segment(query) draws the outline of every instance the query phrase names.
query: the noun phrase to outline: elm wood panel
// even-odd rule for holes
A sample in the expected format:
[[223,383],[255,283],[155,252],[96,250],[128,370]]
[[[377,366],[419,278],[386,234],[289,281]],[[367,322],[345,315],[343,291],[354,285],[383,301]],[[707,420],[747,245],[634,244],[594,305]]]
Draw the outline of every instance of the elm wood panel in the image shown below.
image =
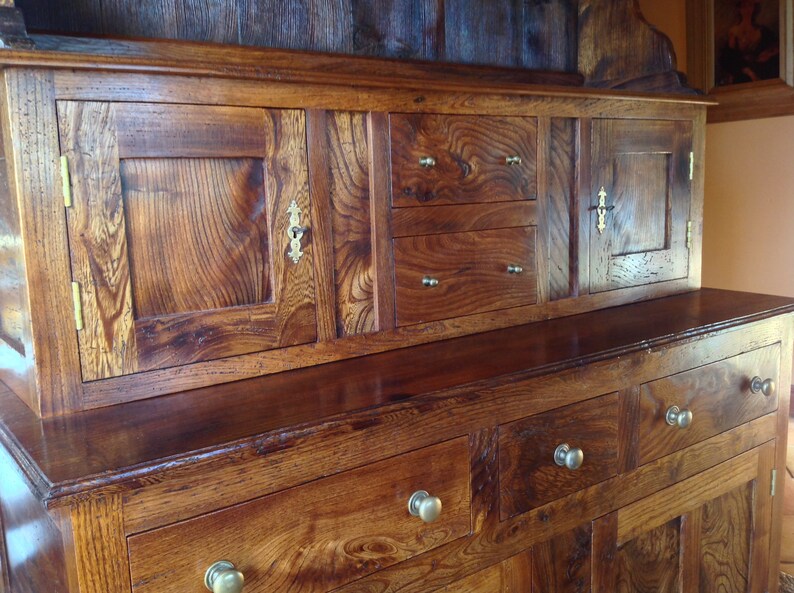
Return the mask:
[[700,508],[701,520],[700,548],[697,550],[701,560],[699,590],[705,593],[743,593],[748,592],[751,563],[748,551],[752,549],[751,542],[753,535],[753,483],[748,483],[706,503]]
[[592,563],[592,527],[590,523],[533,546],[532,551],[533,556],[532,591],[539,593],[585,593],[590,591]]
[[544,228],[548,226],[548,203],[549,199],[548,192],[548,154],[551,132],[551,123],[550,118],[537,118],[537,146],[536,179],[537,196],[536,200],[538,217],[543,223],[540,232],[536,232],[536,243],[535,250],[537,255],[536,262],[537,292],[537,302],[542,304],[549,301],[549,293],[550,275],[548,262],[549,254],[549,237]]
[[[469,534],[471,529],[468,438],[463,437],[440,444],[211,514],[129,538],[132,584],[135,592],[189,590],[201,580],[207,567],[219,558],[230,558],[247,577],[247,588],[252,591],[277,590],[326,591]],[[442,500],[443,512],[437,521],[427,524],[408,513],[407,502],[413,492],[423,489]],[[295,514],[304,514],[302,521],[294,522]]]
[[[689,281],[685,279],[646,287],[638,287],[562,300],[544,304],[504,309],[440,321],[413,325],[372,335],[356,335],[332,342],[320,342],[214,360],[195,364],[188,374],[177,368],[168,368],[84,384],[82,404],[86,409],[90,409],[246,379],[379,353],[391,350],[430,343],[537,322],[553,318],[583,314],[594,310],[651,300],[692,291]],[[390,282],[393,278],[388,274],[384,282]]]
[[[244,454],[258,434],[251,451],[273,452],[282,440],[266,439],[292,428],[316,426],[301,438],[314,434],[329,447],[348,439],[343,423],[316,431],[321,420],[380,405],[381,410],[356,413],[349,420],[367,424],[369,416],[390,410],[389,421],[371,429],[385,439],[368,451],[396,451],[388,439],[397,426],[413,417],[413,402],[395,403],[425,393],[440,392],[428,411],[437,410],[439,422],[416,431],[416,438],[429,445],[447,425],[443,419],[451,398],[467,392],[473,400],[451,400],[460,407],[461,427],[468,415],[488,413],[502,423],[582,400],[590,393],[606,393],[626,382],[639,384],[779,341],[791,316],[767,318],[791,310],[791,300],[707,289],[694,293],[534,324],[322,366],[115,407],[100,409],[55,421],[40,421],[6,390],[2,398],[3,429],[54,485],[58,494],[79,490],[84,479],[96,485],[149,475],[164,469],[157,460],[169,458],[169,471],[185,470],[189,465],[201,474],[217,456]],[[329,464],[347,463],[344,448],[325,458]],[[203,450],[202,461],[185,464],[191,452]],[[493,380],[493,376],[515,374],[508,383]],[[541,399],[516,397],[530,389]],[[566,371],[552,378],[539,374]],[[340,441],[330,435],[338,428]],[[319,440],[306,444],[316,450]],[[396,408],[381,407],[391,401]],[[675,339],[687,341],[672,346]],[[280,397],[287,391],[295,397]]]
[[2,531],[0,543],[5,542],[4,554],[0,561],[0,591],[7,593],[71,593],[66,570],[66,559],[58,527],[30,487],[15,461],[4,448],[0,447],[0,515]]
[[54,70],[57,99],[80,100],[132,101],[159,103],[189,102],[194,103],[248,107],[325,109],[356,112],[364,106],[372,112],[429,113],[443,112],[481,116],[524,117],[528,113],[538,116],[561,117],[602,117],[674,119],[691,118],[706,108],[699,102],[680,101],[680,97],[636,96],[616,93],[584,91],[546,87],[507,86],[479,88],[475,85],[428,85],[418,93],[414,84],[408,88],[400,88],[399,79],[391,79],[389,84],[371,80],[359,87],[341,86],[337,79],[331,85],[320,82],[303,82],[299,85],[281,80],[269,80],[265,86],[258,80],[220,78],[198,72],[185,72],[183,76],[141,72],[110,72],[100,76],[92,72],[60,70]]
[[616,553],[617,547],[617,511],[613,511],[594,521],[592,525],[592,593],[615,593],[617,578],[617,557]]
[[549,273],[549,300],[557,300],[574,295],[575,242],[574,208],[576,161],[576,139],[577,123],[575,119],[552,118],[550,124],[550,136],[547,149],[546,165],[547,187],[547,213],[545,225],[548,233],[549,251],[548,261]]
[[505,572],[508,570],[501,564],[496,564],[452,583],[438,590],[438,593],[501,593],[505,590]]
[[692,553],[684,553],[681,558],[680,581],[681,590],[685,592],[700,590],[700,557],[695,551],[700,550],[701,522],[702,507],[681,515],[680,537],[682,549],[687,552],[692,551]]
[[479,0],[444,0],[445,47],[444,59],[454,62],[523,66],[525,3],[520,0],[512,0],[491,4],[486,11]]
[[372,250],[374,261],[374,288],[375,331],[384,332],[395,329],[395,296],[394,257],[391,239],[391,209],[388,204],[391,191],[388,150],[391,143],[388,116],[384,113],[370,112],[367,124],[370,168],[370,207]]
[[578,23],[577,4],[570,2],[534,2],[524,4],[524,18],[522,66],[526,68],[570,72],[578,71],[577,56],[578,43],[577,39]]
[[375,314],[375,277],[370,196],[370,171],[367,118],[365,113],[334,113],[328,115],[327,139],[330,181],[331,212],[333,235],[333,261],[336,308],[336,337],[371,333],[377,330]]
[[32,356],[37,366],[26,373],[32,380],[20,395],[37,414],[46,417],[81,408],[80,360],[74,333],[73,310],[71,302],[71,274],[69,258],[65,248],[68,232],[63,213],[63,203],[57,199],[43,199],[44,196],[57,196],[61,194],[58,134],[52,73],[39,71],[27,72],[7,68],[3,73],[4,107],[2,111],[4,154],[15,173],[9,176],[9,188],[19,209],[22,246],[25,256],[28,289],[26,295],[30,308]]
[[679,586],[680,563],[682,559],[680,536],[680,519],[676,518],[663,525],[648,530],[621,545],[617,550],[616,571],[617,569],[615,593],[656,593],[662,591],[672,593],[680,591]]
[[[536,199],[537,121],[533,118],[479,117],[475,118],[452,115],[429,115],[391,114],[390,119],[391,145],[392,207],[509,201]],[[420,159],[425,157],[435,158],[436,164],[430,167],[421,166]],[[505,158],[517,155],[521,160],[520,164],[508,165]]]
[[[353,4],[351,0],[334,0],[330,2],[321,0],[247,0],[238,4],[240,16],[239,44],[342,53],[352,53],[353,49],[354,29]],[[220,40],[225,43],[238,43],[237,39]],[[172,37],[172,34],[166,34],[162,37]],[[183,36],[189,38],[189,33]]]
[[[758,375],[779,382],[780,348],[779,343],[751,352],[642,385],[640,390],[639,407],[639,463],[643,463],[686,447],[693,443],[776,410],[779,406],[777,393],[770,396],[750,393],[750,382],[752,377]],[[665,418],[667,410],[674,405],[693,413],[693,423],[685,429],[668,425]]]
[[358,54],[384,56],[405,59],[437,60],[445,58],[444,41],[445,6],[443,0],[390,0],[385,2],[381,0],[352,0],[353,18],[353,35],[352,44],[353,52]]
[[112,104],[92,102],[58,102],[59,127],[62,150],[69,162],[73,204],[67,211],[69,234],[69,253],[71,257],[73,280],[78,283],[83,310],[83,330],[77,332],[83,381],[135,373],[138,367],[131,280],[123,192],[119,170],[119,159],[114,108]]
[[[500,427],[499,463],[500,483],[500,516],[503,520],[543,505],[548,502],[607,479],[618,473],[618,453],[616,449],[618,438],[618,394],[611,394],[529,417]],[[574,470],[558,466],[554,460],[554,451],[565,442],[572,448],[581,448],[584,453],[584,461],[581,468]]]
[[[576,159],[580,165],[575,168],[575,176],[576,198],[573,203],[573,223],[572,234],[574,238],[574,251],[572,255],[572,260],[575,264],[573,280],[574,289],[572,296],[580,298],[590,292],[590,258],[591,208],[597,205],[590,193],[592,188],[592,128],[593,121],[591,117],[584,117],[578,122],[576,140]],[[591,166],[580,166],[584,163],[591,163]]]
[[186,158],[229,158],[262,157],[267,155],[266,113],[260,109],[225,106],[221,107],[185,104],[167,105],[148,103],[119,103],[114,105],[116,132],[120,159],[165,158],[181,157]]
[[619,473],[623,473],[636,468],[639,464],[639,428],[640,408],[639,404],[640,388],[636,384],[624,389],[619,393],[618,460]]
[[130,589],[130,566],[125,535],[123,530],[124,512],[120,494],[111,493],[103,496],[93,497],[70,507],[69,528],[73,538],[73,547],[75,570],[81,593],[128,593]]
[[[480,86],[525,88],[529,85],[544,85],[575,88],[581,87],[582,77],[579,73],[546,71],[453,64],[435,64],[421,61],[395,60],[267,48],[257,48],[172,41],[118,40],[37,35],[33,38],[39,51],[21,51],[5,52],[3,62],[12,65],[71,68],[94,70],[111,70],[115,67],[130,71],[158,71],[163,74],[187,74],[256,79],[321,82],[344,85],[376,82],[380,86],[398,86],[413,88],[419,83],[424,87]],[[713,100],[700,97],[683,97],[683,101],[691,103],[714,104]],[[580,92],[593,93],[582,88]]]
[[141,320],[154,317],[258,304],[272,301],[269,273],[269,248],[266,199],[264,188],[265,168],[262,159],[195,159],[132,158],[120,161],[120,170],[135,319]]
[[538,226],[537,201],[522,201],[520,202],[504,202],[485,204],[468,204],[406,208],[399,208],[392,210],[392,237],[401,237],[472,231],[500,228]]
[[[538,298],[538,281],[536,273],[536,227],[514,228],[398,238],[394,240],[394,248],[397,326],[401,326],[536,303]],[[438,285],[433,287],[424,285],[424,276],[438,279]],[[508,273],[510,264],[523,267],[522,273]]]
[[469,437],[470,464],[472,533],[477,533],[490,528],[498,521],[496,509],[498,497],[498,430],[495,426],[470,432]]
[[[650,121],[622,121],[605,119],[594,121],[592,127],[592,171],[588,230],[590,238],[590,292],[597,292],[688,277],[689,250],[685,241],[692,200],[691,185],[688,179],[690,150],[692,146],[692,122]],[[606,232],[597,231],[597,206],[600,188],[605,188],[607,195]]]
[[[641,13],[637,2],[632,1],[615,3],[604,0],[586,0],[579,3],[578,28],[578,69],[585,77],[585,85],[611,87],[619,85],[625,87],[643,89],[642,79],[652,74],[675,73],[676,69],[675,53],[668,37],[647,23]],[[677,79],[666,90],[670,92],[686,92],[688,88]],[[635,79],[640,79],[635,86],[630,83]]]
[[[610,484],[608,491],[597,485],[554,502],[529,513],[499,524],[498,528],[483,534],[455,541],[441,548],[418,556],[340,588],[339,593],[394,593],[398,591],[417,593],[441,586],[474,572],[486,564],[502,561],[528,548],[567,532],[581,525],[583,521],[590,521],[609,513],[621,505],[642,497],[641,492],[654,492],[645,480],[649,477],[642,467],[630,477],[624,476],[612,479],[617,483]],[[758,460],[757,450],[742,455],[740,461],[747,457]],[[656,473],[657,484],[667,481],[667,476]],[[713,479],[722,466],[718,466],[709,476]],[[599,588],[603,592],[614,593],[614,589]],[[657,469],[662,472],[675,469],[668,467]],[[594,562],[594,571],[599,566]]]

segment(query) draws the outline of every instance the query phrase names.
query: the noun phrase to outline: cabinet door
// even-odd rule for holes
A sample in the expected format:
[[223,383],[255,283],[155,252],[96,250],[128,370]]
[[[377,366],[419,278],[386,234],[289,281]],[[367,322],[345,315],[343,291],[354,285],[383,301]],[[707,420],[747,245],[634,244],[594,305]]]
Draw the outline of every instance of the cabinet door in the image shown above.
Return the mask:
[[310,230],[292,227],[310,227],[304,116],[302,111],[207,106],[88,102],[59,102],[58,113],[62,151],[69,165],[74,203],[67,211],[73,277],[81,298],[84,329],[78,333],[83,379],[87,381],[314,341],[316,333]]
[[689,173],[692,138],[692,123],[687,121],[623,120],[595,120],[592,126],[592,183],[590,201],[590,292],[594,293],[684,278],[688,275],[687,223],[689,218],[691,195]]
[[614,512],[594,522],[594,593],[760,593],[766,590],[769,558],[771,508],[770,477],[775,447],[770,443]]

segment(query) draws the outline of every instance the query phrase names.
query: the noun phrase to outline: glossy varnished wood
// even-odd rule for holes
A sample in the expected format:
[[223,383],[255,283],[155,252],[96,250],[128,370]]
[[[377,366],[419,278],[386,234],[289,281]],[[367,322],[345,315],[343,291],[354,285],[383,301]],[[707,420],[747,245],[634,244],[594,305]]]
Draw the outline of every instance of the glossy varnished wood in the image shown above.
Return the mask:
[[555,593],[582,593],[590,590],[592,566],[592,525],[588,523],[545,542],[536,545],[532,547],[533,563],[532,591]]

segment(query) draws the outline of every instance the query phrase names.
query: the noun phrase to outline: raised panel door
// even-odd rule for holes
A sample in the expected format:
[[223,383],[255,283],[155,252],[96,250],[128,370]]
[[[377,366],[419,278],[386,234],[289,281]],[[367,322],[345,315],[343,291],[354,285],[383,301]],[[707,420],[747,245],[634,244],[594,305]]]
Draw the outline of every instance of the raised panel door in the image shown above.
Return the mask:
[[[201,106],[94,102],[59,102],[58,113],[62,152],[69,162],[73,204],[67,211],[72,272],[82,304],[84,329],[78,332],[83,381],[89,381],[314,341],[316,334],[304,113],[300,111]],[[301,245],[295,251],[293,241],[300,234]]]

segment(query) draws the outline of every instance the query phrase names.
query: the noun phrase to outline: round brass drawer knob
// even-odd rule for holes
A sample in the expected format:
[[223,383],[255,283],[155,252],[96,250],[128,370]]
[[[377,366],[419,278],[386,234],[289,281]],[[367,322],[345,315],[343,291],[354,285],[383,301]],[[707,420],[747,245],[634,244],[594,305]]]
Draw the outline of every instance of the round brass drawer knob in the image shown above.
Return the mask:
[[204,583],[207,589],[215,593],[242,593],[244,584],[244,577],[242,573],[237,570],[231,562],[223,560],[216,562],[209,567],[205,574]]
[[667,410],[665,418],[667,423],[671,426],[676,426],[682,429],[684,429],[690,426],[693,420],[693,415],[690,410],[682,409],[674,405]]
[[430,496],[425,490],[419,490],[412,494],[408,502],[408,507],[409,511],[412,516],[418,516],[424,523],[430,523],[438,519],[442,510],[442,505],[441,501],[438,497]]
[[557,465],[573,470],[579,469],[583,465],[584,455],[582,449],[578,448],[571,448],[566,442],[557,447],[554,453],[554,460]]
[[776,390],[776,385],[774,380],[770,378],[763,380],[758,376],[754,376],[751,381],[750,388],[752,393],[756,394],[760,392],[768,397],[774,394]]
[[429,276],[425,276],[422,280],[422,284],[427,287],[434,287],[438,286],[439,282],[438,278],[434,278]]
[[521,157],[517,155],[506,156],[505,161],[506,165],[509,166],[519,165],[523,162],[522,161]]
[[509,264],[507,267],[507,272],[510,274],[521,274],[523,271],[523,267],[519,265],[515,264]]
[[429,156],[424,156],[419,159],[420,166],[427,168],[431,168],[436,165],[436,161],[433,157]]

